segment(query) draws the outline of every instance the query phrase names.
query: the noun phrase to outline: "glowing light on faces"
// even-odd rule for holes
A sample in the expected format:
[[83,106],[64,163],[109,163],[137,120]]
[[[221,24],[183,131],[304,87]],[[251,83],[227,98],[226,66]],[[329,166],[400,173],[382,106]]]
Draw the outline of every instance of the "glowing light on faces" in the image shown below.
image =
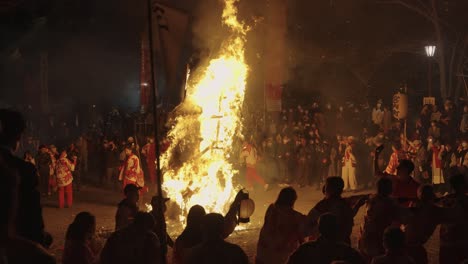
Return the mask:
[[[236,192],[232,180],[233,176],[238,173],[229,161],[229,156],[233,151],[232,147],[235,138],[240,136],[240,114],[243,103],[248,68],[244,60],[245,40],[248,27],[237,20],[236,0],[225,0],[225,5],[222,16],[223,22],[231,30],[231,34],[224,41],[217,57],[211,60],[201,76],[193,85],[187,85],[187,96],[184,103],[199,110],[197,114],[179,115],[176,119],[173,127],[168,136],[171,140],[171,145],[161,158],[161,165],[164,172],[164,179],[163,188],[169,197],[181,207],[182,214],[179,220],[183,220],[189,208],[197,204],[202,206],[208,211],[225,213]],[[178,146],[182,146],[187,142],[198,147],[184,149],[188,158],[180,167],[171,166]]]

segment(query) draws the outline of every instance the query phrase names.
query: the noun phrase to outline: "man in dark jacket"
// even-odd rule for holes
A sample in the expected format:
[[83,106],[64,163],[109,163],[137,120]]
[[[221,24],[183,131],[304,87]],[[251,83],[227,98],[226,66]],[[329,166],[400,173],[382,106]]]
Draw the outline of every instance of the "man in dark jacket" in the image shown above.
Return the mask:
[[47,247],[51,242],[51,237],[44,232],[44,224],[42,214],[42,210],[39,191],[37,190],[38,180],[36,169],[31,163],[28,163],[19,158],[15,157],[12,153],[17,148],[22,134],[25,128],[25,122],[20,113],[5,109],[0,109],[0,154],[8,167],[17,170],[19,177],[18,205],[16,215],[16,227],[17,235],[41,244]]
[[115,231],[119,230],[129,225],[133,222],[135,217],[139,210],[138,206],[139,196],[139,192],[142,187],[138,187],[134,184],[127,184],[124,189],[124,193],[126,198],[121,201],[118,205],[118,209],[116,213],[115,220],[116,224]]

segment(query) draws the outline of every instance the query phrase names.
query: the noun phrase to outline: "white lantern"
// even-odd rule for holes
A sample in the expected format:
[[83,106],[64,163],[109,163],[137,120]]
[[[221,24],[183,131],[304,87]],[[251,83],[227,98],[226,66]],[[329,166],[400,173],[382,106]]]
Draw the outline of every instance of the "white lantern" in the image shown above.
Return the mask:
[[244,197],[240,202],[239,210],[238,214],[238,218],[240,223],[247,223],[250,221],[250,217],[253,213],[255,209],[255,204],[253,200],[249,198],[248,192],[247,194],[246,192]]
[[393,115],[395,119],[401,120],[406,118],[408,113],[408,99],[407,95],[399,92],[393,96]]

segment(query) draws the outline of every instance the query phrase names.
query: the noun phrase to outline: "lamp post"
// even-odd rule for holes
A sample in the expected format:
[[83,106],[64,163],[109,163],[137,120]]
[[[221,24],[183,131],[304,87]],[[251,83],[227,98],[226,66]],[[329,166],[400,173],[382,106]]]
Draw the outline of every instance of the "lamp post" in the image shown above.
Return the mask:
[[425,47],[425,51],[428,58],[428,89],[429,97],[432,97],[432,63],[431,59],[434,55],[435,54],[436,46],[434,45],[428,45],[426,46]]

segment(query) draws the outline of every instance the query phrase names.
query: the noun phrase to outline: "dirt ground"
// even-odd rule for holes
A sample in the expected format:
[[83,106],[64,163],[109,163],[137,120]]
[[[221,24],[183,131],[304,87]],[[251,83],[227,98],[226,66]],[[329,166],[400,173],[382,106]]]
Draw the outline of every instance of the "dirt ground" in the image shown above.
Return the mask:
[[[50,249],[60,263],[64,245],[64,237],[67,227],[73,220],[76,214],[82,211],[88,211],[96,215],[98,232],[104,243],[106,235],[114,229],[114,217],[116,210],[116,206],[123,197],[119,192],[99,189],[94,187],[84,187],[81,192],[74,194],[74,203],[72,208],[57,209],[57,199],[53,196],[43,199],[43,212],[46,228],[54,237],[54,242]],[[251,193],[251,198],[255,201],[256,207],[250,223],[244,224],[228,238],[228,241],[238,244],[244,249],[253,264],[257,241],[260,229],[263,223],[263,219],[267,206],[275,200],[280,188],[275,186],[266,192],[259,189]],[[305,188],[296,188],[298,195],[298,200],[295,205],[295,209],[305,214],[322,198],[322,194],[318,190],[309,187]],[[426,246],[429,254],[430,263],[437,263],[437,259],[439,248],[438,228]],[[364,206],[355,218],[355,225],[353,230],[352,239],[353,246],[356,246],[357,236],[359,231],[359,227],[363,220]],[[181,232],[181,226],[179,222],[168,221],[168,231],[174,241]],[[143,203],[149,203],[150,198],[147,194],[143,199]],[[173,252],[169,251],[169,260],[171,253]]]

